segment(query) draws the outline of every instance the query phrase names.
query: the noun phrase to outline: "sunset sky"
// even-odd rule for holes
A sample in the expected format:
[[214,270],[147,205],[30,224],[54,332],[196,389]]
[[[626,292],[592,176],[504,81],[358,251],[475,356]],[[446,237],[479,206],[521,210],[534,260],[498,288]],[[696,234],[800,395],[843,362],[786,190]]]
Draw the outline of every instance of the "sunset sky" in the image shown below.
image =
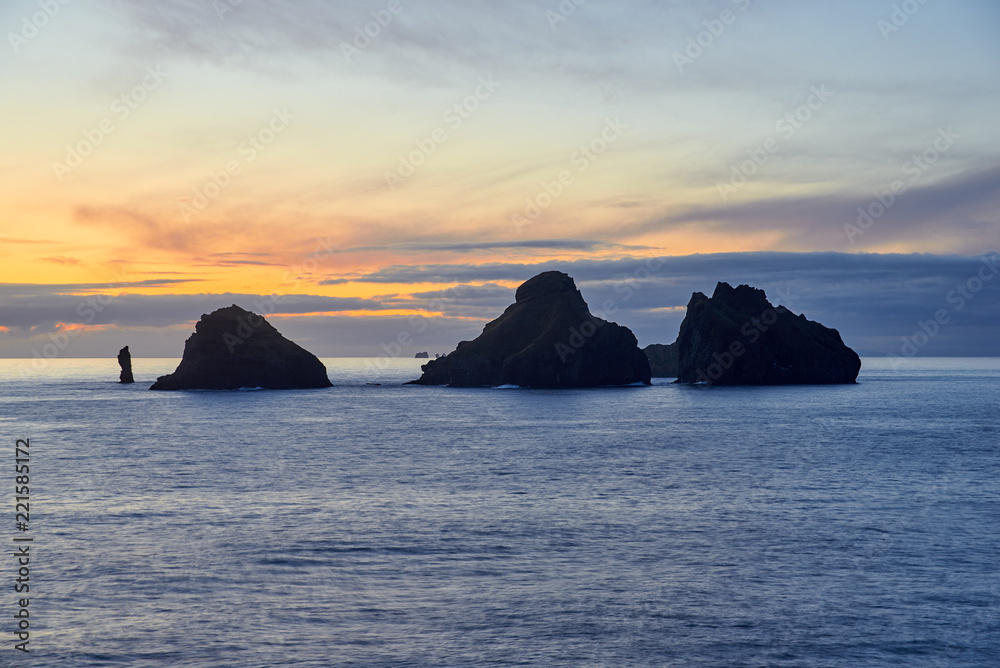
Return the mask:
[[893,352],[941,308],[950,318],[920,354],[1000,355],[1000,270],[991,269],[1000,245],[1000,6],[992,0],[822,3],[785,0],[574,1],[384,0],[341,2],[273,0],[22,0],[0,4],[2,117],[0,135],[0,356],[31,358],[52,342],[63,357],[111,356],[128,343],[135,357],[177,357],[200,314],[234,303],[268,315],[281,332],[319,355],[377,356],[406,331],[414,340],[401,354],[447,352],[502,312],[517,285],[544,269],[560,269],[574,276],[592,308],[612,299],[612,319],[633,329],[642,345],[672,342],[691,291],[711,292],[718,280],[762,286],[771,298],[841,331],[847,343],[866,356]]

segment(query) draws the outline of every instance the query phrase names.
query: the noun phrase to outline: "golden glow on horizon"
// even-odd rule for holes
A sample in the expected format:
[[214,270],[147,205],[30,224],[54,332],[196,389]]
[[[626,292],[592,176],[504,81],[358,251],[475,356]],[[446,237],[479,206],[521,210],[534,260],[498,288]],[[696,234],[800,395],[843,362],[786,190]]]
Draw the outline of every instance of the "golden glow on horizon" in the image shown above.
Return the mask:
[[105,331],[110,330],[121,329],[120,325],[112,324],[100,324],[94,325],[90,324],[74,323],[57,322],[54,326],[55,331],[67,333],[71,335],[76,335],[86,333]]
[[[267,317],[273,319],[286,319],[316,317],[401,317],[419,316],[427,318],[434,317],[446,317],[446,313],[429,311],[418,309],[394,309],[378,310],[373,309],[369,310],[352,310],[297,313],[275,313]],[[453,319],[468,320],[482,320],[477,318],[457,316],[447,316]]]

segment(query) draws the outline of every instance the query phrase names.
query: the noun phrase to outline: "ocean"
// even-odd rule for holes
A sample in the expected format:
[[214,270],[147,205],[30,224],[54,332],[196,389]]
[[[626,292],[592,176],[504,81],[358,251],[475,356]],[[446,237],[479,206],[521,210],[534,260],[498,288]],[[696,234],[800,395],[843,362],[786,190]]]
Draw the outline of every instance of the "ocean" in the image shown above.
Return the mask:
[[[334,388],[308,391],[150,392],[148,386],[178,361],[134,359],[137,385],[118,386],[116,360],[57,359],[23,377],[26,360],[0,360],[0,423],[4,441],[0,619],[0,666],[123,667],[385,666],[990,667],[1000,664],[1000,359],[917,359],[896,370],[884,358],[865,359],[858,385],[738,388],[677,386],[656,378],[654,386],[582,390],[460,389],[403,385],[418,376],[420,360],[395,360],[384,370],[370,371],[364,359],[325,359]],[[25,532],[15,528],[15,439],[30,439],[30,521]],[[30,546],[30,592],[15,595],[17,547]],[[29,610],[28,654],[15,649],[19,610]]]

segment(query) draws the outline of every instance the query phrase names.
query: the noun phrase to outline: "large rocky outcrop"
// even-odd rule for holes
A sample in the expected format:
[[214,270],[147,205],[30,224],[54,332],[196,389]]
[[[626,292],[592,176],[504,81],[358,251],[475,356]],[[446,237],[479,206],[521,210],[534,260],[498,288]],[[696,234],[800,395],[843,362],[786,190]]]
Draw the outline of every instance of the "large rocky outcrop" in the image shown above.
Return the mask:
[[121,369],[119,382],[122,384],[130,384],[135,382],[133,376],[130,351],[128,346],[124,346],[118,353],[117,359]]
[[782,306],[772,306],[763,291],[746,285],[735,288],[724,282],[718,284],[711,299],[700,293],[693,293],[676,344],[678,351],[678,382],[729,385],[812,384],[854,383],[862,365],[859,356],[844,344],[838,332],[794,313]]
[[233,305],[202,316],[193,334],[186,341],[182,360],[174,373],[160,377],[150,389],[155,390],[209,389],[216,390],[229,390],[243,388],[292,389],[321,388],[331,386],[325,367],[317,357],[283,336],[261,316]]
[[676,378],[678,375],[678,348],[676,344],[650,344],[643,350],[650,362],[651,372],[653,377],[661,377]]
[[638,347],[636,338],[629,329],[593,316],[571,277],[561,272],[549,271],[531,278],[517,289],[515,301],[500,317],[486,325],[482,334],[474,340],[460,343],[454,352],[421,366],[424,374],[413,384],[464,386],[468,387],[511,385],[540,388],[567,388],[650,383],[650,368],[646,356]]

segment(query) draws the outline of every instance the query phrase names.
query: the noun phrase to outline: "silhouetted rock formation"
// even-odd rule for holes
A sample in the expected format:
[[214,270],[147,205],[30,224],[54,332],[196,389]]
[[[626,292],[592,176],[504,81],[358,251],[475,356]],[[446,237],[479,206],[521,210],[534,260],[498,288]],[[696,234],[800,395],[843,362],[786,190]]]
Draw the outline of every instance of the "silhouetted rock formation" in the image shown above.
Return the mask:
[[735,288],[721,281],[710,299],[701,293],[693,293],[675,345],[678,349],[678,382],[730,385],[810,384],[854,383],[862,365],[859,356],[844,344],[838,332],[790,311],[782,306],[772,307],[763,291],[743,284]]
[[322,388],[331,386],[325,367],[318,358],[283,336],[261,316],[233,305],[202,316],[194,333],[186,341],[182,360],[173,374],[160,377],[150,389],[155,390],[209,389],[216,390],[229,390],[242,388],[291,389]]
[[678,349],[676,344],[652,344],[643,349],[650,363],[651,371],[653,377],[671,377],[676,378],[678,375]]
[[415,359],[428,359],[429,357],[429,353],[427,352],[419,352],[415,354]]
[[563,388],[650,383],[650,368],[645,354],[638,348],[636,338],[629,329],[593,316],[572,278],[561,272],[549,271],[531,278],[517,289],[515,302],[500,317],[486,325],[482,334],[473,341],[460,342],[455,351],[422,366],[423,376],[413,384],[463,386],[489,386],[512,385],[541,388]]
[[121,368],[120,377],[120,384],[127,384],[134,383],[129,347],[125,345],[119,352],[117,358],[119,364]]

